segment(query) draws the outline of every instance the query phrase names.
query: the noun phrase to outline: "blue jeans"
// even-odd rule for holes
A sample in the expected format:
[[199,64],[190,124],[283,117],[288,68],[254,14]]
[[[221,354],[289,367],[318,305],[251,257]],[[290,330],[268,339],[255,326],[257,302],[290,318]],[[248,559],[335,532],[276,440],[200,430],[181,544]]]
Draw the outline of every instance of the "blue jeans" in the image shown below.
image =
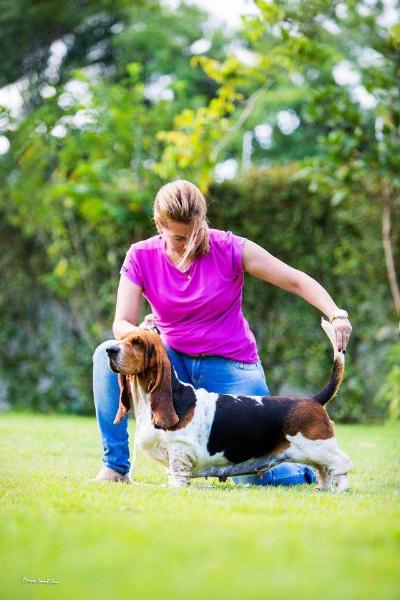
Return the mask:
[[[192,384],[196,388],[205,388],[208,392],[254,395],[270,395],[261,362],[252,364],[239,362],[216,356],[192,357],[167,347],[168,354],[179,379],[183,382]],[[93,389],[96,414],[102,440],[104,452],[103,461],[107,467],[125,475],[130,469],[127,418],[119,424],[114,426],[113,421],[118,410],[119,400],[119,389],[117,376],[109,367],[106,348],[116,342],[110,340],[98,345],[93,356]],[[256,476],[235,477],[234,481],[238,483],[249,483],[259,485],[292,485],[316,482],[315,472],[308,466],[285,463],[267,471],[261,479]]]

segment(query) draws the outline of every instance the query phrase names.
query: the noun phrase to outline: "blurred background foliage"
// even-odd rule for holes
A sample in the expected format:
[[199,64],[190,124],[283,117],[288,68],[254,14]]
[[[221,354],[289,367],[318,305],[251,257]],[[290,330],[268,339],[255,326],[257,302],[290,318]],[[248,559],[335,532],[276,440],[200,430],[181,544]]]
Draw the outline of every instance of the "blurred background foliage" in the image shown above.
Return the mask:
[[[0,0],[0,40],[2,52],[0,79],[0,227],[2,243],[0,305],[0,400],[2,405],[46,411],[91,412],[91,356],[96,344],[110,337],[119,268],[130,243],[154,234],[151,218],[153,195],[166,180],[185,177],[202,187],[210,201],[210,224],[252,239],[283,260],[315,277],[351,315],[354,328],[345,381],[330,411],[335,418],[350,422],[400,416],[400,343],[398,338],[400,230],[400,9],[397,2],[361,1],[328,2],[324,0],[253,2],[253,11],[237,30],[215,26],[207,13],[194,5],[144,0],[134,3],[123,0],[73,0],[56,6],[49,0]],[[299,298],[247,277],[243,307],[257,338],[272,393],[311,392],[322,386],[329,375],[330,351],[315,310]],[[15,99],[4,103],[5,94]]]

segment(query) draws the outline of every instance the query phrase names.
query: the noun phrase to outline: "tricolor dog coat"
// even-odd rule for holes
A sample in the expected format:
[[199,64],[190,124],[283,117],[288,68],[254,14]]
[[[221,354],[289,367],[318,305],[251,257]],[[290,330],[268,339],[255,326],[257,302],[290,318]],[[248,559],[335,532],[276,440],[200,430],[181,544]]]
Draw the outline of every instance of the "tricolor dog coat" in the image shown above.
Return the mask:
[[141,330],[128,335],[107,349],[111,369],[118,373],[120,388],[120,404],[114,423],[119,423],[130,409],[133,402],[136,419],[136,443],[147,454],[167,467],[170,486],[186,486],[192,477],[217,476],[224,478],[228,476],[255,472],[261,474],[280,462],[306,463],[316,468],[319,476],[319,488],[331,491],[347,490],[347,474],[352,465],[350,460],[338,447],[332,423],[324,407],[334,397],[343,378],[345,356],[336,349],[334,328],[322,318],[322,326],[334,347],[334,361],[331,379],[324,390],[312,397],[252,396],[211,393],[179,381],[158,334],[152,331]]

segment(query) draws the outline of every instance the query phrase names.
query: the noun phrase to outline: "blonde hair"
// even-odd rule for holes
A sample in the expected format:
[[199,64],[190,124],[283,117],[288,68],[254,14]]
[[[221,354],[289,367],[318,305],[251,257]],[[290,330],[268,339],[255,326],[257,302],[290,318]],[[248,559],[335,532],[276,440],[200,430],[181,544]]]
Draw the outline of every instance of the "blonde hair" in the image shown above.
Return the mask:
[[154,204],[154,219],[156,226],[159,231],[166,225],[168,220],[179,222],[192,225],[192,229],[186,250],[179,262],[178,267],[186,267],[188,262],[197,256],[208,253],[210,248],[209,243],[207,218],[206,220],[207,207],[205,198],[198,188],[190,182],[185,180],[176,180],[165,185],[159,190],[156,196]]

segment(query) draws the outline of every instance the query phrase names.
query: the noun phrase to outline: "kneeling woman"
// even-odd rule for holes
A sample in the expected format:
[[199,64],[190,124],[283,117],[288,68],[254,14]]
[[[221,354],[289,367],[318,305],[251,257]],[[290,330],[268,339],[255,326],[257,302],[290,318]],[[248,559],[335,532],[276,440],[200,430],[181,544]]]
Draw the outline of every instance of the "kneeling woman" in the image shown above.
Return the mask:
[[[182,381],[211,392],[262,396],[269,393],[254,337],[242,312],[242,292],[244,272],[300,296],[328,317],[335,329],[338,348],[345,351],[351,332],[351,326],[345,311],[338,308],[326,290],[316,281],[304,273],[290,267],[253,242],[228,232],[209,229],[206,218],[206,201],[196,186],[186,180],[179,180],[167,184],[159,190],[154,203],[154,220],[158,231],[158,235],[132,245],[126,255],[121,271],[113,330],[116,339],[120,339],[136,329],[142,295],[148,300],[157,319],[157,325],[178,377]],[[130,465],[128,439],[127,418],[118,425],[113,424],[119,402],[119,389],[116,375],[109,369],[106,348],[114,341],[109,341],[99,345],[94,354],[94,397],[97,417],[104,447],[104,465],[96,477],[98,481],[106,480],[128,482]],[[236,483],[253,483],[263,485],[290,485],[316,482],[314,470],[304,465],[283,464],[265,473],[262,479],[255,477],[235,478]]]

